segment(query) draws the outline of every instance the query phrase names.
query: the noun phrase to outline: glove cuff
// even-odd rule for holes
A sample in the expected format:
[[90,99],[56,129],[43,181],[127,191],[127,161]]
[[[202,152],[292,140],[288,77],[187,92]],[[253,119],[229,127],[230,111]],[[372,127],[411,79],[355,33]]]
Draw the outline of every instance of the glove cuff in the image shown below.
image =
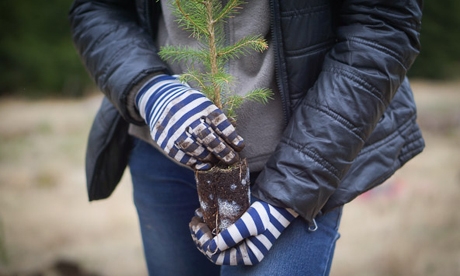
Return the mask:
[[141,124],[146,122],[145,121],[140,115],[139,109],[137,108],[136,97],[142,87],[154,77],[158,75],[163,74],[162,72],[155,72],[144,77],[141,81],[134,85],[128,94],[126,98],[126,103],[128,112],[130,117],[139,123],[139,125],[143,125]]
[[283,207],[279,207],[265,201],[260,199],[253,196],[253,198],[256,200],[253,202],[257,202],[257,201],[267,205],[268,206],[284,213],[288,213],[294,218],[296,218],[300,215],[294,209],[290,208]]
[[136,93],[135,99],[134,101],[135,107],[139,110],[140,101],[142,97],[149,89],[160,81],[162,80],[166,80],[170,79],[172,81],[177,80],[174,77],[166,74],[159,74],[155,75],[144,83],[141,87]]

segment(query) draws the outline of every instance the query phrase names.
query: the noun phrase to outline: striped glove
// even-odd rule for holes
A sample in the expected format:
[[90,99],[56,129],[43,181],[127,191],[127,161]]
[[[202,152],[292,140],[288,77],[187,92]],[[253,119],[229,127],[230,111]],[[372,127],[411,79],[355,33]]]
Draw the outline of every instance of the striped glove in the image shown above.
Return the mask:
[[293,209],[278,208],[262,201],[256,201],[250,207],[247,212],[242,215],[240,219],[216,236],[213,236],[210,230],[200,217],[200,211],[198,210],[189,225],[192,237],[198,249],[210,259],[214,263],[218,265],[253,265],[260,262],[276,240],[288,226],[298,215]]
[[237,152],[242,150],[244,146],[243,138],[236,134],[235,129],[223,112],[212,103],[204,94],[191,88],[186,84],[180,82],[177,76],[173,76],[161,74],[154,77],[141,88],[136,97],[135,102],[141,116],[149,126],[152,139],[172,158],[183,164],[199,170],[206,170],[219,161],[229,164],[235,163],[239,158]]

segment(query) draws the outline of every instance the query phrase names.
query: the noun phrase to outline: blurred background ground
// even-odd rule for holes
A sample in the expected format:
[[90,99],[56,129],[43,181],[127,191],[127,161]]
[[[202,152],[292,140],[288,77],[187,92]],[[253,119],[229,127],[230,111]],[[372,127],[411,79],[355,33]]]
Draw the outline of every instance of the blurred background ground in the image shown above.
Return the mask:
[[[111,199],[89,203],[86,196],[84,172],[84,156],[86,139],[93,117],[100,102],[100,94],[72,100],[28,100],[13,98],[1,98],[0,103],[0,190],[0,275],[60,275],[55,272],[66,267],[72,271],[61,275],[146,275],[136,214],[131,198],[131,187],[128,171]],[[398,275],[460,275],[460,214],[458,210],[460,199],[460,104],[459,82],[431,82],[414,80],[413,86],[419,109],[419,122],[423,129],[427,146],[424,152],[407,164],[382,186],[359,197],[345,208],[332,271],[332,275],[373,275],[377,276]]]

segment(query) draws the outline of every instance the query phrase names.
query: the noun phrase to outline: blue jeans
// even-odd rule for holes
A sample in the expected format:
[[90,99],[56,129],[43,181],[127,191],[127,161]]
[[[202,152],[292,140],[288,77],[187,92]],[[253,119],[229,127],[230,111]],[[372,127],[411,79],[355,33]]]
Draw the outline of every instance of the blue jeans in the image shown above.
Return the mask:
[[313,232],[308,230],[309,224],[302,219],[298,218],[285,230],[261,263],[254,266],[216,266],[198,251],[189,233],[188,224],[195,211],[199,206],[193,171],[185,167],[180,166],[173,162],[152,146],[138,139],[134,139],[134,146],[130,156],[129,165],[133,183],[134,199],[139,218],[145,256],[147,264],[149,275],[180,276],[194,275],[198,276],[217,275],[231,276],[248,275],[328,275],[331,265],[336,241],[339,237],[338,230],[342,207],[317,218],[318,230]]

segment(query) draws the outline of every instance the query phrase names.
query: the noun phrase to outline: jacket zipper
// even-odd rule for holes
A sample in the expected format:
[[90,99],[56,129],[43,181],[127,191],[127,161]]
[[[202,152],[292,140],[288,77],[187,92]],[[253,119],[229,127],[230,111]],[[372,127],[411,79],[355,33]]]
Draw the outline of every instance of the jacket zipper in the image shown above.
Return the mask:
[[275,75],[275,80],[281,97],[283,114],[284,116],[284,122],[286,127],[288,123],[290,118],[290,110],[288,105],[288,101],[289,95],[287,95],[287,83],[284,83],[281,74],[282,74],[280,66],[282,58],[280,54],[279,44],[282,39],[277,37],[281,35],[275,29],[275,22],[279,21],[279,15],[276,10],[279,10],[278,3],[274,0],[269,0],[271,15],[270,22],[271,32],[274,48],[274,53]]

